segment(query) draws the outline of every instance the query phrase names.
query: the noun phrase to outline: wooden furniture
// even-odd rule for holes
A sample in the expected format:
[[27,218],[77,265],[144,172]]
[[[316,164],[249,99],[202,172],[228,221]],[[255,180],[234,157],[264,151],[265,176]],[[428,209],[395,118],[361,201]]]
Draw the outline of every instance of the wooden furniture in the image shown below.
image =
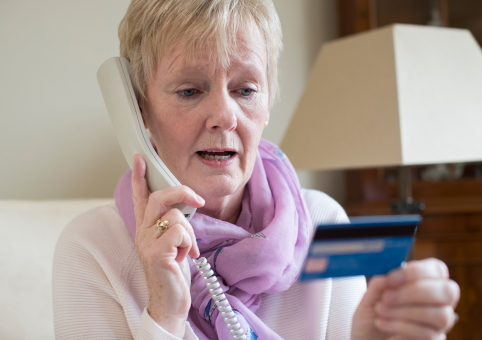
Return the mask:
[[[427,167],[413,167],[413,198],[425,202],[426,208],[423,213],[424,220],[419,230],[412,258],[419,259],[434,257],[441,259],[448,265],[451,276],[461,287],[461,300],[457,309],[460,319],[455,328],[448,334],[448,339],[457,340],[471,340],[482,339],[482,162],[466,165],[463,177],[430,182],[421,180],[421,174]],[[395,23],[426,24],[433,19],[431,12],[434,6],[437,6],[441,21],[446,26],[470,29],[478,41],[482,44],[482,1],[478,0],[338,0],[340,37]],[[393,168],[376,168],[378,169],[352,170],[346,172],[346,202],[343,204],[349,215],[391,214],[389,203],[397,199],[397,170]]]
[[424,25],[428,23],[432,18],[431,10],[436,6],[439,10],[440,15],[444,26],[469,29],[474,35],[478,42],[482,44],[482,1],[478,0],[338,0],[338,11],[339,35],[344,36],[395,23],[402,23]]
[[[423,213],[424,220],[418,231],[413,254],[413,259],[420,259],[435,257],[442,260],[448,265],[451,277],[461,286],[461,300],[457,309],[460,320],[454,329],[449,335],[448,339],[467,340],[482,339],[482,324],[480,320],[482,316],[482,178],[467,177],[457,180],[450,180],[438,182],[426,182],[416,179],[413,183],[413,199],[425,201],[426,207]],[[347,202],[343,205],[350,216],[367,215],[390,214],[389,203],[397,199],[397,180],[386,173],[397,173],[392,169],[369,169],[367,170],[351,170],[346,172]]]

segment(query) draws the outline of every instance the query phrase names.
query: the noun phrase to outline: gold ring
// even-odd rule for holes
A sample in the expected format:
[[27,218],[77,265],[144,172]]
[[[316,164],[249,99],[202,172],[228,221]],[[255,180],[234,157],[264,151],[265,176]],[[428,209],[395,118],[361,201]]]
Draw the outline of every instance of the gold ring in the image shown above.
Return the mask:
[[157,228],[161,233],[162,234],[167,230],[169,226],[169,222],[168,220],[164,220],[158,219],[156,222],[156,223]]

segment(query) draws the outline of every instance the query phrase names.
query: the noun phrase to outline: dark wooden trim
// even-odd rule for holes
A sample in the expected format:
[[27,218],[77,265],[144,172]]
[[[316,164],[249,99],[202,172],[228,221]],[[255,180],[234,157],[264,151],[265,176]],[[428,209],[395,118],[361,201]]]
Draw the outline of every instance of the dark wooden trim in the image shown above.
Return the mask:
[[370,29],[373,21],[370,16],[373,11],[370,5],[371,0],[338,0],[338,18],[339,36],[341,37],[365,31]]

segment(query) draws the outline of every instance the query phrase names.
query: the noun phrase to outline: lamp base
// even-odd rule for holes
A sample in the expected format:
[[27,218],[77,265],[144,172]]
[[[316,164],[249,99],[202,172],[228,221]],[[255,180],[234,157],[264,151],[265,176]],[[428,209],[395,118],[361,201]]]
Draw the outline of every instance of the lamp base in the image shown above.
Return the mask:
[[402,200],[397,201],[390,204],[393,215],[394,214],[402,215],[403,214],[419,214],[425,209],[425,205],[424,203],[419,201],[414,201],[410,196],[408,199]]

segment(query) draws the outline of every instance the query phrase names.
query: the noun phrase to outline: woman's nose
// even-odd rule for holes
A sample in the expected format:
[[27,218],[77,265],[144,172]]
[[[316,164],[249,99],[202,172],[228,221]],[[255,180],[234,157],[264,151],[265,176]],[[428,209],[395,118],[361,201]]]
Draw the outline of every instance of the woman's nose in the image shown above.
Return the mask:
[[212,93],[208,101],[208,107],[206,108],[208,115],[206,122],[206,126],[208,130],[213,131],[218,131],[222,132],[227,131],[232,131],[236,129],[237,123],[236,109],[237,107],[235,100],[231,97],[229,92],[225,91],[221,91],[223,92]]

